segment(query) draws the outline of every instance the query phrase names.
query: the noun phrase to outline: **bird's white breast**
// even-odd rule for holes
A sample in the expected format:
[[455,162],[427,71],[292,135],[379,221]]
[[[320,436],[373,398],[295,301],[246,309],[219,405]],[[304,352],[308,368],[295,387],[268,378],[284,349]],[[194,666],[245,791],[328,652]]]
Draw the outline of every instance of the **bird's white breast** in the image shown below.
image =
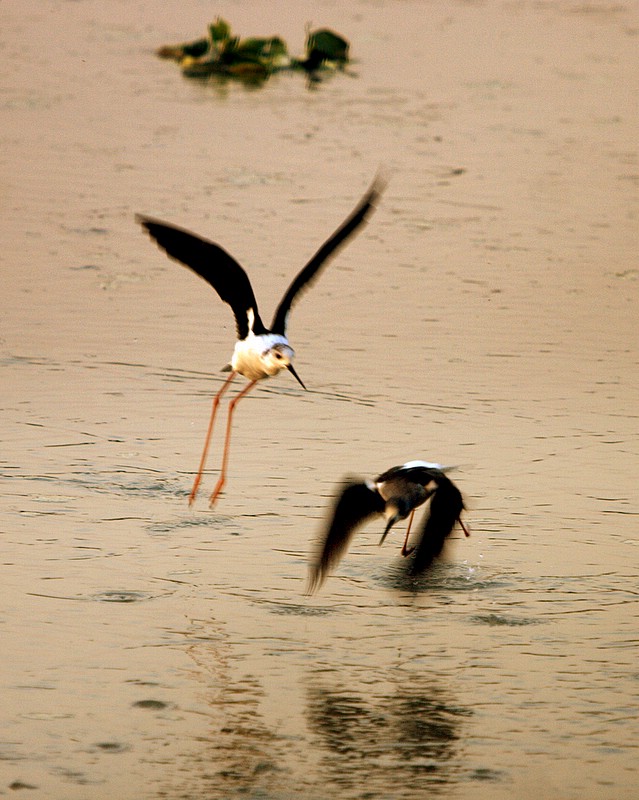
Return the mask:
[[285,360],[277,362],[265,357],[275,344],[289,346],[286,337],[278,334],[268,334],[256,335],[250,333],[245,339],[237,341],[235,346],[231,364],[232,369],[250,380],[258,380],[275,375],[282,369],[286,368],[289,362]]

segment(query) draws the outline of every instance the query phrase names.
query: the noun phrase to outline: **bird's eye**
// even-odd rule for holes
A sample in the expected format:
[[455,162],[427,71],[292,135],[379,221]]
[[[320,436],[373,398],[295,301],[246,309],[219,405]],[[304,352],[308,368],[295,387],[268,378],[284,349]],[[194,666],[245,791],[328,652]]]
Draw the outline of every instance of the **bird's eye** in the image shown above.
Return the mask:
[[276,351],[275,355],[278,360],[281,360],[282,358],[282,357],[281,353],[277,352]]

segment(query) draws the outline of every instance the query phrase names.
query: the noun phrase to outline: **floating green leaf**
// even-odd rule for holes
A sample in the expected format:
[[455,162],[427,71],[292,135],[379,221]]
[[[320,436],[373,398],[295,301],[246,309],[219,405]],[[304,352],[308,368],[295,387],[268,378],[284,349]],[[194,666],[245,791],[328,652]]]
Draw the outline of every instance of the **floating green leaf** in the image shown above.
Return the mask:
[[209,39],[203,38],[192,42],[175,45],[170,45],[164,46],[158,49],[157,54],[163,58],[169,58],[180,61],[186,56],[197,58],[207,53],[210,47],[210,43]]
[[231,29],[228,23],[224,20],[218,17],[215,22],[209,25],[209,35],[211,42],[222,42],[231,38]]
[[348,60],[349,43],[342,37],[328,29],[321,29],[313,32],[309,32],[306,43],[307,53],[309,56],[313,52],[319,53],[324,60],[346,63]]
[[233,35],[229,23],[218,17],[208,28],[208,37],[191,42],[161,47],[158,51],[158,55],[178,61],[186,77],[206,77],[212,75],[232,76],[250,82],[262,81],[275,71],[287,69],[302,69],[315,81],[318,69],[329,66],[343,67],[348,60],[349,44],[344,38],[326,28],[307,33],[306,57],[302,59],[290,59],[285,41],[279,36],[242,38]]

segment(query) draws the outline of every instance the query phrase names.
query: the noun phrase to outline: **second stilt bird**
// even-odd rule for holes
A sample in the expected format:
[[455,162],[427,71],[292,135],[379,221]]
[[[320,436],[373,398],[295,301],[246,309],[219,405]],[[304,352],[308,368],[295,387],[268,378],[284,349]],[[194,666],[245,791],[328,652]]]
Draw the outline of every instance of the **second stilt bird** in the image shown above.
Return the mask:
[[185,230],[161,221],[141,215],[135,217],[167,255],[187,266],[210,284],[224,302],[230,305],[235,318],[238,337],[230,363],[223,369],[231,373],[214,397],[210,419],[199,467],[189,498],[189,505],[194,501],[201,481],[220,400],[238,373],[250,381],[234,398],[229,405],[224,446],[220,474],[210,499],[212,506],[225,485],[233,416],[236,405],[260,380],[274,376],[283,369],[288,369],[304,389],[306,388],[293,367],[294,350],[290,347],[286,334],[287,323],[290,311],[300,292],[311,284],[328,260],[367,219],[385,186],[385,181],[378,177],[350,216],[320,248],[294,279],[277,307],[270,329],[265,326],[260,317],[255,296],[248,275],[236,260],[218,245]]
[[[401,555],[407,556],[416,551],[408,571],[414,575],[425,571],[442,551],[446,540],[458,521],[466,536],[470,535],[461,518],[464,505],[461,493],[445,473],[451,468],[425,461],[412,461],[389,469],[372,481],[346,479],[335,502],[330,521],[318,544],[317,553],[311,564],[308,591],[309,595],[320,587],[331,569],[337,565],[356,530],[374,515],[384,515],[387,523],[379,544],[383,543],[390,530],[397,522],[409,518]],[[407,546],[415,509],[430,499],[430,507],[425,516],[417,542],[414,547]]]

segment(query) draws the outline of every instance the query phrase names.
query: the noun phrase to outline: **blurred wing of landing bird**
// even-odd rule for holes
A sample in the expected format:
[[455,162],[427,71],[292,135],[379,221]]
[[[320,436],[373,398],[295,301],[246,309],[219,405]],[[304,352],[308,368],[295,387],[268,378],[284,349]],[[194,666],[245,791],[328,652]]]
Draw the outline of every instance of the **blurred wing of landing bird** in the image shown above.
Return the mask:
[[[468,537],[468,531],[461,519],[464,505],[461,493],[445,473],[448,468],[430,462],[412,461],[384,472],[375,481],[364,481],[351,477],[345,480],[338,492],[323,532],[319,539],[310,564],[307,593],[311,594],[319,588],[344,555],[356,531],[374,516],[386,516],[387,523],[380,541],[381,545],[392,527],[399,521],[410,518],[402,549],[402,555],[413,557],[407,562],[409,574],[416,575],[426,570],[441,553],[446,540],[458,522]],[[427,504],[423,522],[414,546],[408,547],[410,530],[415,510],[423,504]]]

